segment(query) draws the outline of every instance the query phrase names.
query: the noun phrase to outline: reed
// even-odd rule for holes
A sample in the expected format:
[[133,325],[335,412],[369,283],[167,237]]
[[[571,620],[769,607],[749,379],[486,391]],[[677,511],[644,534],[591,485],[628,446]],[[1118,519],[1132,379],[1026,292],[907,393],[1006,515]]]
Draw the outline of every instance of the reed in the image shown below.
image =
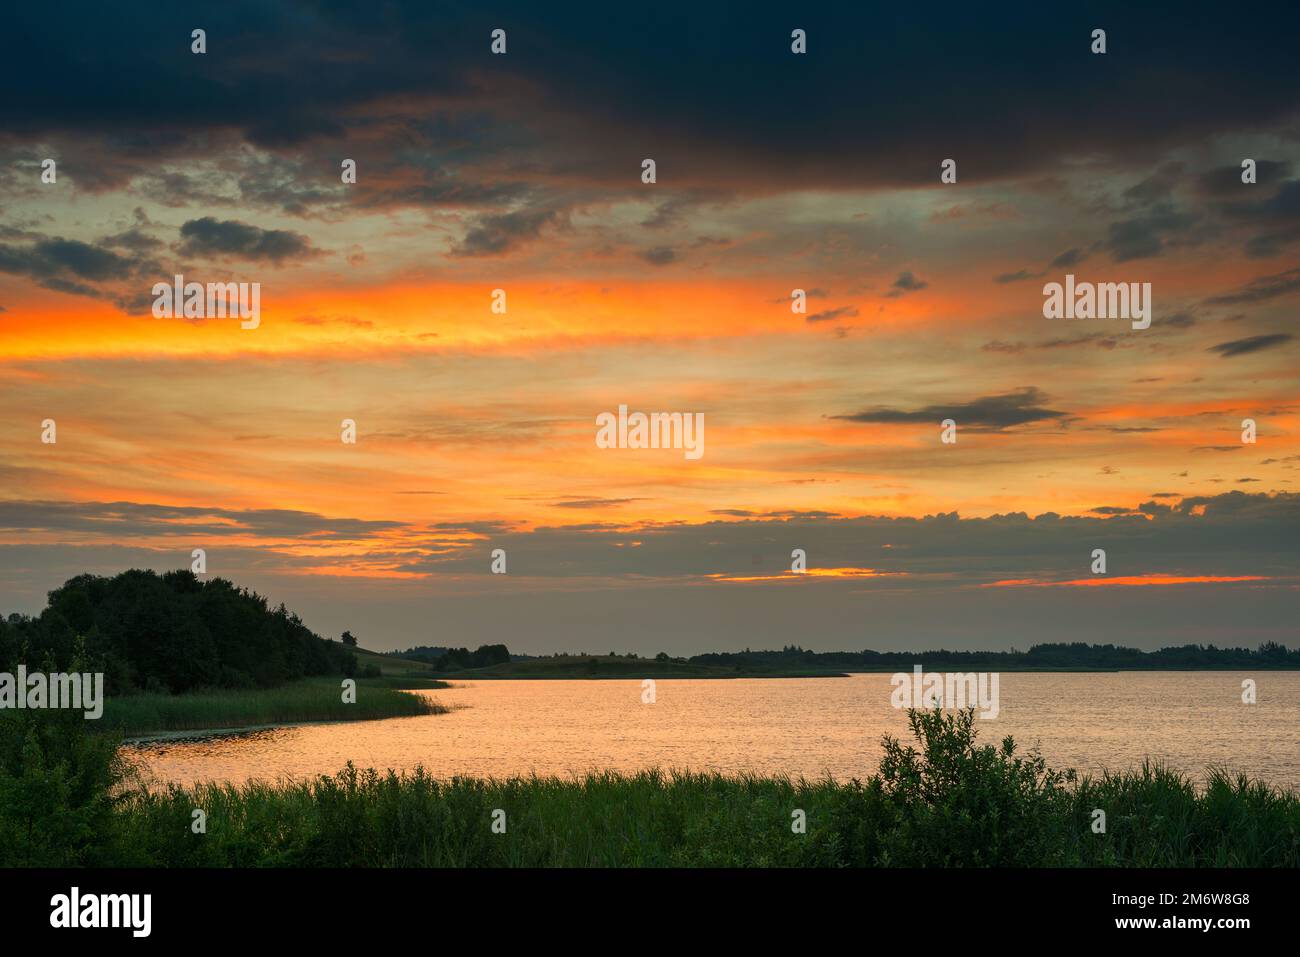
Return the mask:
[[[999,747],[976,744],[972,713],[911,712],[916,747],[889,738],[878,773],[861,782],[683,772],[595,773],[573,778],[440,779],[421,769],[403,775],[354,768],[309,780],[135,790],[115,810],[114,860],[123,865],[208,866],[372,866],[450,867],[573,866],[1300,866],[1300,798],[1247,779],[1216,771],[1204,788],[1157,764],[1092,780],[1048,768],[1037,754],[1021,755],[1009,739]],[[195,807],[206,812],[207,832],[196,836],[189,827]],[[1097,834],[1092,827],[1095,808],[1106,810],[1106,832]],[[504,811],[505,833],[495,833],[492,826],[497,811]],[[800,810],[807,822],[804,834],[792,827]]]
[[309,678],[268,689],[202,691],[178,695],[148,693],[108,697],[99,725],[127,736],[187,730],[209,730],[306,722],[369,720],[443,713],[448,709],[424,697],[397,690],[399,686],[446,687],[443,683],[427,680],[380,678],[357,679],[356,703],[343,703],[341,679]]

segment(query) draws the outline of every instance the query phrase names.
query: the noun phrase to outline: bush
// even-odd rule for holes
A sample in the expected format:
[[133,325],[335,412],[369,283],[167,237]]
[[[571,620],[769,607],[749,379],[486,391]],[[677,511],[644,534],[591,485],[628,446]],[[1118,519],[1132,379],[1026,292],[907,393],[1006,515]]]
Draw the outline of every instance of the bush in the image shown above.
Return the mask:
[[0,712],[0,866],[64,867],[112,863],[113,806],[126,769],[117,754],[117,738],[91,729],[80,711],[23,711]]
[[879,773],[879,791],[888,809],[887,832],[881,841],[878,863],[910,866],[1057,866],[1066,863],[1071,794],[1065,785],[1075,780],[1074,771],[1059,772],[1049,769],[1040,755],[1017,756],[1015,742],[1008,736],[1000,746],[976,746],[975,709],[947,713],[937,710],[909,710],[909,725],[922,750],[918,750],[886,735]]

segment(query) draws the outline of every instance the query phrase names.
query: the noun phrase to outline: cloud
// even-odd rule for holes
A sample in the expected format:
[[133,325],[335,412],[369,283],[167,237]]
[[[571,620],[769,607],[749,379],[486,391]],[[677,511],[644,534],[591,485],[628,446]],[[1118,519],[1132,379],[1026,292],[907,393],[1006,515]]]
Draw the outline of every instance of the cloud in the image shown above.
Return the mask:
[[184,255],[225,257],[257,261],[265,260],[278,264],[288,260],[308,259],[320,254],[303,234],[282,230],[266,230],[235,220],[219,221],[211,216],[185,222],[180,229],[181,243],[179,251]]
[[902,271],[892,285],[892,291],[885,295],[890,298],[901,296],[907,293],[921,290],[928,287],[928,283],[915,277],[911,271]]
[[[625,622],[622,647],[687,651],[777,644],[803,621],[819,650],[862,646],[861,622],[845,610],[872,603],[872,647],[1005,647],[1053,634],[1057,640],[1093,640],[1102,626],[1113,640],[1148,648],[1231,633],[1240,606],[1224,593],[1249,576],[1252,636],[1280,638],[1294,632],[1295,589],[1300,573],[1294,542],[1300,537],[1300,496],[1237,491],[1185,499],[1177,504],[1111,502],[1090,516],[1003,514],[966,519],[954,512],[917,517],[843,516],[817,511],[725,516],[697,523],[579,524],[519,529],[494,520],[449,522],[415,529],[379,529],[362,520],[286,512],[113,503],[7,502],[0,509],[0,528],[13,532],[0,547],[0,578],[6,585],[3,611],[38,612],[48,590],[79,573],[113,574],[127,568],[187,568],[194,540],[210,539],[209,568],[288,605],[320,632],[337,633],[362,616],[377,648],[406,647],[433,615],[470,645],[512,634],[511,648],[543,654],[608,637],[609,621]],[[1094,599],[1060,594],[1084,589],[1028,589],[1012,603],[994,582],[1088,581],[1088,548],[1106,547],[1115,578],[1146,578],[1178,589],[1176,601],[1151,595],[1167,588],[1131,589],[1101,615]],[[876,577],[788,575],[791,542],[805,549],[816,569],[874,569]],[[505,590],[489,575],[483,544],[507,549],[516,586]],[[304,553],[300,545],[328,532],[366,539],[361,546]],[[44,529],[40,545],[30,541],[32,529]]]
[[1114,262],[1122,262],[1159,256],[1164,250],[1169,236],[1186,230],[1199,219],[1193,214],[1178,212],[1170,204],[1163,204],[1157,208],[1141,216],[1111,224],[1103,248],[1108,249]]
[[152,298],[146,292],[125,290],[122,284],[158,271],[158,265],[151,257],[138,253],[122,254],[110,249],[76,240],[55,237],[44,238],[25,246],[11,246],[0,244],[0,273],[8,273],[27,277],[43,288],[59,292],[108,300],[127,312],[146,310]]
[[160,248],[165,245],[163,241],[151,236],[140,227],[133,228],[100,239],[99,243],[103,246],[123,248],[138,252],[145,252]]
[[806,317],[806,322],[813,323],[830,321],[841,318],[849,318],[859,316],[859,311],[856,307],[844,306],[811,314]]
[[676,261],[677,257],[676,253],[671,247],[663,246],[659,246],[642,251],[638,254],[641,258],[652,265],[661,266],[668,265]]
[[544,227],[564,222],[562,215],[556,209],[531,209],[502,214],[487,215],[479,217],[460,242],[453,247],[451,255],[459,257],[487,257],[504,255],[539,237]]
[[1055,257],[1049,264],[1049,268],[1067,268],[1077,265],[1082,262],[1087,258],[1087,254],[1078,248],[1071,248]]
[[1290,163],[1265,159],[1256,159],[1256,184],[1252,185],[1243,184],[1241,177],[1243,170],[1240,164],[1221,166],[1204,172],[1197,178],[1197,186],[1203,194],[1218,198],[1241,197],[1243,188],[1252,189],[1265,187],[1281,178],[1289,170]]
[[94,533],[118,539],[146,536],[188,536],[227,537],[253,535],[270,538],[301,537],[332,539],[357,537],[405,527],[404,523],[328,517],[316,513],[287,509],[229,509],[221,507],[168,506],[127,502],[38,502],[0,502],[0,529],[27,532],[67,532]]
[[1031,271],[1027,269],[1021,269],[1014,272],[1000,274],[994,278],[995,283],[1007,284],[1045,276],[1053,269],[1072,267],[1082,262],[1087,258],[1088,254],[1078,248],[1071,248],[1055,257],[1044,269],[1037,271]]
[[[275,6],[239,0],[214,11],[207,28],[240,54],[240,69],[215,76],[196,70],[186,44],[167,44],[167,25],[153,22],[146,11],[71,0],[65,27],[54,41],[36,9],[15,9],[7,33],[28,39],[0,58],[0,82],[11,93],[5,126],[26,139],[69,137],[82,143],[111,135],[138,142],[137,154],[201,152],[214,128],[227,129],[243,141],[280,154],[349,139],[394,157],[431,131],[454,166],[471,167],[484,159],[484,143],[501,168],[476,182],[499,182],[520,164],[516,128],[530,123],[545,131],[555,154],[544,167],[519,170],[538,179],[573,169],[614,168],[616,155],[639,155],[650,145],[715,188],[751,188],[768,183],[912,185],[935,178],[914,155],[961,155],[964,183],[1058,169],[1078,152],[1078,128],[1090,129],[1089,155],[1127,160],[1229,131],[1264,129],[1294,112],[1294,70],[1286,40],[1298,32],[1294,9],[1272,11],[1268,23],[1215,24],[1215,55],[1190,64],[1182,52],[1204,42],[1205,20],[1197,15],[1173,21],[1157,11],[1131,7],[1113,11],[1109,29],[1145,54],[1142,71],[1057,71],[1061,47],[1038,41],[1074,30],[1066,11],[1018,8],[898,22],[865,64],[852,45],[825,44],[812,71],[771,69],[770,38],[784,16],[779,5],[765,1],[744,10],[670,4],[664,16],[631,7],[593,16],[585,5],[540,14],[524,0],[508,0],[499,9],[529,40],[484,72],[479,19],[473,10],[432,8],[415,0],[386,4],[383,18],[342,5]],[[807,10],[809,36],[869,36],[877,26],[871,9]],[[886,81],[909,75],[908,97],[875,98],[872,124],[839,123]],[[681,57],[681,18],[700,36],[727,36],[709,58]],[[818,134],[818,157],[791,164],[787,143]],[[573,55],[559,71],[549,57],[597,48],[601,57]],[[980,49],[980,70],[949,50]],[[1025,148],[1023,116],[1036,116],[1032,148]],[[783,129],[770,124],[773,113],[794,118]],[[427,37],[446,38],[431,58]],[[1206,95],[1171,96],[1169,91],[1191,88]]]
[[937,423],[947,418],[955,419],[959,427],[980,427],[997,430],[1044,420],[1066,420],[1069,413],[1044,407],[1047,396],[1035,387],[1026,387],[1010,393],[982,397],[968,402],[943,405],[930,405],[917,410],[909,411],[880,407],[852,414],[834,416],[830,418],[861,423]]
[[627,498],[604,498],[570,499],[552,503],[553,507],[576,509],[593,509],[609,507],[646,500],[642,498],[631,497]]
[[[827,290],[819,288],[805,290],[806,299],[821,298],[826,298],[829,294]],[[793,295],[789,295],[776,298],[768,301],[774,303],[788,303],[793,301]]]
[[1258,277],[1233,292],[1219,295],[1206,300],[1207,304],[1225,305],[1263,302],[1286,295],[1300,290],[1300,266],[1280,273]]
[[1192,313],[1185,311],[1180,311],[1160,320],[1159,324],[1163,326],[1177,328],[1190,328],[1196,324],[1196,320]]
[[0,271],[27,275],[40,281],[66,274],[94,282],[129,278],[136,272],[139,261],[84,242],[57,237],[43,240],[24,248],[0,246]]
[[1293,340],[1294,336],[1287,334],[1267,334],[1224,342],[1211,347],[1207,351],[1214,352],[1225,358],[1254,353],[1282,345]]
[[[921,517],[845,516],[821,510],[714,510],[723,517],[695,523],[580,524],[517,528],[496,520],[444,522],[423,526],[318,515],[304,511],[179,507],[142,503],[15,501],[0,504],[0,529],[22,535],[36,531],[73,536],[80,544],[110,544],[129,538],[171,551],[196,539],[244,539],[222,547],[264,548],[263,562],[296,571],[303,564],[294,543],[347,539],[366,540],[379,551],[350,550],[337,560],[341,566],[367,565],[438,578],[488,575],[482,556],[483,538],[510,552],[513,568],[533,578],[700,579],[749,570],[757,553],[776,567],[789,565],[789,540],[800,543],[821,567],[870,567],[907,575],[920,588],[943,587],[1080,568],[1079,540],[1104,548],[1113,543],[1129,569],[1214,574],[1300,575],[1293,541],[1300,530],[1300,494],[1252,494],[1234,491],[1214,496],[1192,496],[1171,505],[1150,501],[1134,506],[1110,504],[1093,507],[1091,516],[1012,513],[965,519],[954,512]],[[589,509],[605,501],[576,498],[552,503],[558,508]],[[441,535],[437,550],[428,548],[433,535]],[[328,570],[329,558],[311,558]]]
[[371,320],[363,320],[353,316],[345,316],[327,317],[311,315],[296,316],[292,321],[297,324],[318,327],[330,325],[342,325],[362,329],[373,328],[374,324]]

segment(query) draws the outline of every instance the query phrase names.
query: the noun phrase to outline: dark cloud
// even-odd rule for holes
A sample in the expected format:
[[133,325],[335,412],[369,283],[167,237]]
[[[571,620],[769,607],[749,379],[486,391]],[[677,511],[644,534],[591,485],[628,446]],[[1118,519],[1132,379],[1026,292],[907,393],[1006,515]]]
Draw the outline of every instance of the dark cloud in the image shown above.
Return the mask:
[[1059,349],[1090,345],[1109,350],[1117,347],[1119,341],[1103,333],[1090,333],[1068,338],[1056,338],[1036,344],[1036,348],[1045,349]]
[[629,498],[603,498],[569,499],[552,503],[553,507],[575,509],[593,509],[621,505],[644,500],[643,498],[633,497]]
[[101,246],[123,248],[139,253],[146,252],[160,248],[165,245],[163,241],[152,236],[139,227],[132,228],[103,238],[98,241]]
[[1218,198],[1232,197],[1241,198],[1243,190],[1266,188],[1286,174],[1291,164],[1286,162],[1263,159],[1256,159],[1256,184],[1244,184],[1241,179],[1243,170],[1240,164],[1223,166],[1203,172],[1197,179],[1197,187],[1205,195]]
[[1219,304],[1223,305],[1264,302],[1300,290],[1300,266],[1281,273],[1256,278],[1234,292],[1219,295],[1206,300],[1207,304]]
[[1051,261],[1048,268],[1068,268],[1083,262],[1087,257],[1087,253],[1078,248],[1072,248],[1060,254]]
[[453,246],[452,255],[462,257],[486,257],[503,255],[539,237],[544,227],[563,222],[563,217],[556,209],[531,209],[496,215],[480,216],[467,232],[461,242]]
[[185,222],[180,229],[181,242],[179,250],[183,255],[226,257],[256,261],[268,261],[279,264],[287,260],[298,260],[311,258],[319,254],[306,236],[286,230],[267,230],[235,220],[220,221],[211,216]]
[[850,318],[859,316],[859,311],[856,307],[844,306],[811,314],[806,317],[807,323],[814,323],[830,321],[841,318]]
[[[844,613],[845,603],[872,602],[872,647],[897,648],[929,646],[1004,647],[1053,634],[1060,640],[1095,640],[1097,632],[1138,647],[1212,639],[1239,626],[1240,605],[1227,593],[1232,583],[1108,589],[1103,602],[1092,588],[1023,589],[1011,597],[998,581],[1089,579],[1090,549],[1107,548],[1111,575],[1264,576],[1265,582],[1248,582],[1253,635],[1281,638],[1294,633],[1300,495],[1233,492],[1174,503],[1107,503],[1091,516],[1013,513],[966,519],[954,512],[916,517],[847,517],[821,512],[721,516],[702,523],[581,523],[525,530],[495,521],[441,523],[427,529],[437,545],[393,546],[371,522],[290,512],[188,509],[133,503],[58,503],[15,501],[0,505],[0,528],[75,533],[77,544],[0,544],[0,577],[6,584],[3,611],[38,612],[48,590],[80,572],[112,574],[128,567],[187,568],[195,538],[213,540],[208,568],[303,612],[309,627],[336,634],[362,614],[378,647],[407,646],[433,616],[471,645],[514,634],[522,649],[536,653],[607,638],[610,620],[628,624],[620,634],[630,648],[690,651],[775,644],[803,624],[820,650],[862,645],[861,619]],[[777,574],[788,567],[792,547],[805,548],[812,566],[871,568],[882,578],[810,579],[794,590],[785,582],[726,585],[715,576],[753,577],[756,565]],[[369,550],[340,556],[302,555],[280,538],[296,532],[372,536]],[[422,576],[374,589],[354,577],[343,587],[321,587],[320,567],[333,561]],[[488,541],[508,551],[513,579],[551,580],[557,587],[473,589],[489,576]],[[152,535],[151,548],[113,545],[130,533]],[[247,537],[255,527],[256,546],[224,544],[213,535]]]
[[94,532],[117,539],[145,536],[220,537],[258,535],[266,538],[301,537],[334,539],[358,537],[407,526],[399,522],[326,517],[315,513],[283,509],[238,509],[168,506],[127,502],[0,502],[0,529],[25,532]]
[[1178,211],[1168,204],[1161,205],[1139,216],[1111,224],[1103,247],[1109,251],[1113,261],[1121,262],[1158,256],[1165,249],[1169,236],[1185,231],[1197,221],[1198,215]]
[[[1296,9],[1271,9],[1266,23],[1243,17],[1227,23],[1211,5],[1193,4],[1174,18],[1155,8],[1114,7],[1105,13],[1111,36],[1124,38],[1103,58],[1089,55],[1086,30],[1065,10],[1019,3],[981,11],[953,4],[934,17],[908,11],[883,24],[869,7],[801,10],[815,52],[796,61],[788,51],[789,8],[773,2],[711,7],[678,3],[610,10],[586,3],[555,10],[516,0],[497,5],[494,21],[475,10],[409,2],[386,3],[383,15],[342,4],[232,2],[202,11],[212,48],[203,58],[188,52],[194,12],[70,2],[58,30],[49,30],[40,7],[15,7],[0,43],[0,82],[7,91],[6,129],[16,136],[92,141],[114,135],[139,156],[211,149],[212,131],[231,131],[238,139],[284,155],[352,140],[390,157],[440,131],[440,150],[456,167],[471,168],[485,157],[472,144],[486,144],[502,169],[522,166],[510,129],[531,124],[556,146],[544,169],[521,170],[527,176],[585,172],[589,180],[618,178],[627,156],[652,156],[717,188],[933,183],[935,172],[915,156],[958,156],[964,183],[1057,169],[1080,152],[1078,130],[1088,129],[1088,156],[1128,159],[1231,131],[1267,128],[1294,112]],[[510,55],[485,61],[485,33],[497,20],[511,27]],[[872,96],[899,75],[909,77],[907,97]],[[789,143],[816,140],[817,154],[791,157]],[[1188,59],[1212,35],[1215,56]],[[871,122],[844,123],[870,101]],[[470,177],[467,188],[504,177]],[[1025,116],[1033,117],[1032,142],[1026,140]]]
[[911,271],[903,271],[891,285],[891,291],[885,294],[887,298],[895,298],[911,292],[923,290],[928,287],[928,282],[916,278]]
[[1293,340],[1294,336],[1287,334],[1269,334],[1255,336],[1226,342],[1210,347],[1208,351],[1214,352],[1225,358],[1250,354],[1279,346]]
[[1123,198],[1129,206],[1152,206],[1168,199],[1177,183],[1181,179],[1182,169],[1181,164],[1171,163],[1163,166],[1152,175],[1123,191]]
[[1044,269],[1036,271],[1021,269],[1014,272],[1001,274],[994,278],[995,283],[1006,284],[1046,276],[1052,269],[1069,268],[1083,262],[1089,254],[1078,248],[1071,248],[1055,257]]
[[1113,350],[1119,346],[1119,340],[1103,333],[1088,333],[1067,338],[1054,338],[1033,343],[994,340],[980,346],[982,351],[1007,354],[1019,354],[1030,348],[1041,350],[1052,350],[1091,346],[1106,350]]
[[[873,567],[918,578],[916,587],[950,586],[953,573],[969,583],[1005,577],[1034,577],[1063,570],[1071,574],[1088,566],[1080,541],[1096,547],[1121,544],[1127,573],[1180,570],[1223,574],[1298,574],[1294,538],[1300,530],[1300,494],[1251,494],[1235,491],[1213,496],[1190,496],[1171,506],[1153,501],[1136,506],[1102,504],[1091,511],[1106,518],[1013,512],[981,518],[963,518],[954,512],[921,517],[847,516],[820,510],[753,511],[745,509],[714,510],[726,518],[698,523],[585,523],[521,529],[496,520],[434,523],[424,530],[447,533],[445,547],[430,555],[424,542],[402,550],[384,549],[382,564],[399,557],[402,572],[487,574],[481,542],[456,541],[468,533],[509,551],[513,570],[535,577],[579,576],[673,578],[749,571],[755,553],[788,563],[790,542],[798,543],[820,567]],[[24,532],[76,532],[82,541],[97,535],[110,541],[133,535],[189,542],[197,538],[260,537],[268,559],[281,560],[276,542],[290,536],[317,538],[379,537],[397,523],[328,517],[300,511],[177,507],[138,503],[68,503],[19,501],[0,503],[0,528]],[[592,508],[591,500],[577,498],[554,503],[557,507]],[[1155,515],[1154,525],[1132,513]],[[944,581],[926,584],[929,575],[941,575]],[[348,566],[362,559],[349,553]]]
[[658,204],[652,214],[640,224],[649,229],[677,228],[687,223],[691,214],[698,211],[701,207],[711,205],[716,206],[727,202],[731,197],[727,192],[714,189],[686,189],[676,193],[666,200]]
[[40,281],[66,275],[95,282],[130,278],[136,270],[138,261],[120,255],[114,252],[79,241],[54,238],[41,241],[24,248],[0,246],[0,271],[29,276]]
[[99,245],[55,237],[40,240],[25,246],[8,246],[0,244],[0,272],[28,277],[41,287],[59,292],[108,300],[127,312],[140,312],[151,299],[146,290],[132,290],[128,284],[158,271],[157,263],[151,258],[135,251],[123,254]]
[[959,428],[972,426],[995,430],[1046,420],[1066,420],[1069,413],[1044,407],[1047,396],[1035,387],[1026,387],[1010,393],[983,397],[968,402],[926,406],[921,409],[910,411],[879,407],[848,415],[837,415],[830,418],[863,423],[938,423],[947,418],[955,420]]
[[671,247],[663,246],[658,246],[640,252],[639,255],[643,260],[652,265],[660,266],[669,265],[677,260],[677,254]]

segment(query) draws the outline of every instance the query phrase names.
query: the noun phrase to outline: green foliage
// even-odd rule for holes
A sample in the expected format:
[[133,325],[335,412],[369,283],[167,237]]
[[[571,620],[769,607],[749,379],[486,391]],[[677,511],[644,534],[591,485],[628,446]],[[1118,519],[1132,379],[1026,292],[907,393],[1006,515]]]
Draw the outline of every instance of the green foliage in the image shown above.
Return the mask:
[[117,753],[117,741],[111,736],[92,731],[80,710],[0,711],[0,866],[64,867],[110,863],[114,858],[111,840],[119,821],[113,817],[114,796],[126,770]]
[[199,688],[265,688],[310,675],[351,675],[356,667],[351,650],[318,637],[283,606],[270,610],[266,599],[221,578],[201,580],[187,570],[158,575],[152,571],[130,570],[111,578],[88,575],[77,576],[49,594],[49,606],[36,618],[14,615],[0,622],[0,670],[11,671],[36,657],[52,661],[52,670],[65,670],[80,646],[86,670],[104,671],[109,694],[149,691],[180,693]]
[[[628,775],[606,772],[574,778],[439,779],[420,769],[406,775],[347,767],[337,774],[304,781],[127,789],[118,805],[103,797],[109,790],[71,786],[72,772],[44,783],[57,758],[24,758],[22,737],[4,742],[3,846],[10,862],[90,861],[135,866],[1300,866],[1300,797],[1218,772],[1200,792],[1187,779],[1157,766],[1095,780],[1049,769],[1038,755],[1020,756],[1009,739],[996,746],[977,744],[973,711],[949,713],[909,712],[913,745],[887,738],[879,772],[862,782],[649,771]],[[31,806],[54,796],[54,807],[85,807],[86,822]],[[191,833],[191,813],[197,807],[207,812],[207,833]],[[1107,810],[1106,834],[1091,831],[1092,809]],[[72,763],[84,769],[102,768],[103,751]],[[491,832],[495,809],[506,811],[506,834]],[[792,832],[794,810],[806,814],[806,833]]]
[[445,671],[485,667],[510,662],[510,654],[505,644],[481,645],[476,651],[472,652],[465,648],[452,648],[432,663],[436,671]]
[[1053,866],[1067,863],[1066,854],[1070,794],[1065,785],[1074,780],[1074,773],[1049,770],[1040,755],[1017,756],[1014,741],[1007,736],[1000,747],[975,745],[974,709],[948,712],[909,710],[909,726],[921,747],[920,751],[886,735],[879,773],[879,792],[888,807],[887,824],[878,851],[878,862],[906,866]]

